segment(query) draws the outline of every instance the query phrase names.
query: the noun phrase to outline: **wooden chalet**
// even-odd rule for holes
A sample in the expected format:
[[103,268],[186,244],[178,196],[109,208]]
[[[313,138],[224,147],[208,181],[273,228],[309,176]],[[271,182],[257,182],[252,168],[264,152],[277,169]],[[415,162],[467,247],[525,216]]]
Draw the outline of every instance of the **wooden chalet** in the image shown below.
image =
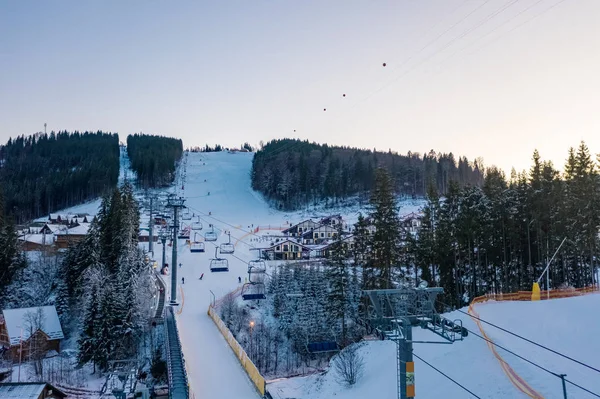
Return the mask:
[[264,248],[259,248],[261,258],[265,258],[271,260],[296,260],[309,258],[310,248],[291,238],[285,238],[278,242],[276,242],[271,246]]
[[336,239],[338,232],[337,228],[329,225],[321,225],[317,227],[306,232],[301,236],[301,240],[302,244],[307,245],[311,245],[320,244],[327,240]]
[[67,248],[71,245],[73,245],[83,240],[86,236],[89,229],[89,224],[81,224],[77,226],[66,230],[61,230],[55,234],[55,246],[60,249]]
[[298,237],[302,236],[306,232],[312,229],[319,227],[319,223],[312,220],[313,219],[308,219],[292,226],[289,228],[282,231],[283,235],[288,235],[292,237]]
[[[0,319],[0,350],[8,353],[8,357],[18,361],[20,357],[23,360],[28,359],[32,350],[46,352],[53,351],[60,352],[60,342],[64,337],[60,322],[57,314],[55,306],[43,306],[43,307],[8,309],[3,310]],[[41,309],[42,318],[37,321],[31,321],[38,317],[38,309]]]
[[11,382],[9,383],[0,383],[0,398],[7,399],[62,399],[67,398],[67,394],[48,383],[42,382]]

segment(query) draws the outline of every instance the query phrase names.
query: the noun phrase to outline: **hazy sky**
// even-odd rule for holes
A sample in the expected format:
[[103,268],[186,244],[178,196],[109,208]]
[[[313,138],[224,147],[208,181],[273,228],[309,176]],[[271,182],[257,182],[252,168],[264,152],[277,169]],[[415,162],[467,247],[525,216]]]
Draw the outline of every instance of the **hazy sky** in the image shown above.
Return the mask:
[[561,169],[569,148],[584,139],[594,153],[600,152],[600,0],[407,0],[385,1],[320,0],[284,1],[32,1],[0,0],[0,142],[11,136],[41,132],[46,121],[50,130],[106,130],[125,135],[140,132],[182,137],[185,146],[220,143],[235,146],[247,141],[253,144],[274,138],[293,137],[329,143],[397,151],[401,153],[433,150],[483,158],[486,165],[495,164],[509,171],[511,166],[528,169],[534,147]]

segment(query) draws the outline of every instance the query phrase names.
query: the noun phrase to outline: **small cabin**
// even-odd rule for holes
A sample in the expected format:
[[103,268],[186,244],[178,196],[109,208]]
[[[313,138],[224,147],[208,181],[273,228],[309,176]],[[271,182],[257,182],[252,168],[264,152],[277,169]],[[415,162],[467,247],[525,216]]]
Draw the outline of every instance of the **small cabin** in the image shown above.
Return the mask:
[[61,325],[56,310],[55,306],[44,306],[42,307],[7,309],[3,310],[0,319],[0,350],[7,352],[10,358],[18,361],[20,357],[23,360],[30,358],[32,349],[46,353],[50,351],[60,352],[60,342],[64,337]]
[[62,399],[67,397],[67,394],[48,383],[40,382],[11,382],[9,383],[0,383],[0,398],[7,399]]

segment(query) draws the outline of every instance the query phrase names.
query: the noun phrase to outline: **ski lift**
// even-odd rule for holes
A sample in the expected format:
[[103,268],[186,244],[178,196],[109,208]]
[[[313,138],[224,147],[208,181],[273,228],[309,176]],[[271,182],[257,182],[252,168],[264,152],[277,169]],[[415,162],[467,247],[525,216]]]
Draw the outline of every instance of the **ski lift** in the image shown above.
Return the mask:
[[205,252],[205,246],[204,242],[198,241],[197,238],[197,234],[199,233],[194,233],[194,240],[190,245],[190,252],[192,253]]
[[180,231],[178,237],[180,239],[189,239],[190,237],[190,228],[188,227],[186,227]]
[[211,231],[207,231],[204,235],[205,241],[213,241],[211,242],[217,241],[217,235],[215,231],[214,230],[214,226]]
[[249,274],[256,273],[262,273],[266,272],[266,263],[264,260],[258,259],[256,260],[251,260],[248,264],[248,272]]
[[190,252],[193,253],[205,252],[205,247],[204,242],[192,242],[190,248]]
[[183,212],[182,216],[182,220],[191,220],[192,218],[191,214],[190,214],[189,210],[185,210],[187,211]]
[[231,242],[231,237],[229,232],[228,234],[229,238],[228,243],[224,243],[220,245],[220,252],[223,254],[232,254],[235,252],[235,248],[233,244]]
[[215,258],[211,259],[210,264],[210,268],[211,272],[225,272],[229,271],[228,262],[228,260],[224,258],[219,258],[218,255],[218,247],[216,247],[215,250]]
[[203,226],[201,222],[199,221],[195,221],[197,222],[192,222],[191,228],[193,229],[191,230],[202,230]]
[[259,284],[245,283],[242,288],[241,295],[243,300],[260,300],[266,298],[265,293],[265,288],[264,284]]

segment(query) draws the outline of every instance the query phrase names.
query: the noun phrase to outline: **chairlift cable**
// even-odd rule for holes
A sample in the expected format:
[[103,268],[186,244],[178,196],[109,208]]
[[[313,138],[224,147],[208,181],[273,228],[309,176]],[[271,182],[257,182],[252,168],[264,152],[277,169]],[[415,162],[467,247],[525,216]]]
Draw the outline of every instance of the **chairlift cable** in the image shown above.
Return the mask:
[[[502,327],[461,310],[462,309],[456,309],[457,311],[477,320],[489,325],[511,335],[521,339],[527,342],[546,350],[564,358],[574,362],[580,365],[597,372],[600,373],[600,369],[596,368],[562,353],[543,345],[536,342]],[[439,303],[452,309],[452,307],[438,300]]]

